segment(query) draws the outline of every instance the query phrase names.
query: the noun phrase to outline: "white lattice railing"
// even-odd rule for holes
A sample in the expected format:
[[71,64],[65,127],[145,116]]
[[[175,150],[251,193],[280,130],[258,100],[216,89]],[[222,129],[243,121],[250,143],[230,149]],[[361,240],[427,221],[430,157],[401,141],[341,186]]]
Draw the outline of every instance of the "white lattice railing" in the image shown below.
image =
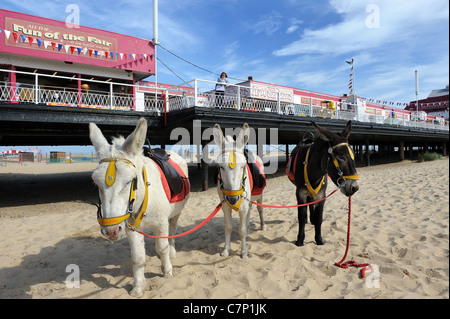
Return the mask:
[[[40,86],[37,77],[55,77],[49,75],[0,69],[0,72],[10,72],[23,73],[35,77],[35,85],[29,84],[14,84],[7,82],[0,82],[0,101],[19,103],[40,103],[73,107],[83,107],[130,111],[137,110],[148,112],[155,111],[162,113],[193,107],[209,107],[251,112],[267,112],[288,115],[350,120],[398,126],[416,127],[449,131],[448,122],[437,123],[432,120],[424,121],[411,120],[411,114],[403,112],[393,113],[389,110],[368,107],[358,113],[358,106],[344,102],[335,102],[335,109],[329,109],[321,105],[313,105],[313,99],[309,99],[309,104],[287,103],[286,100],[294,101],[293,97],[275,90],[256,88],[232,84],[228,84],[224,94],[218,94],[214,89],[217,82],[196,79],[164,90],[166,99],[158,98],[154,93],[137,95],[114,92],[113,87],[117,85],[135,87],[137,91],[139,86],[127,84],[83,79],[83,82],[94,82],[109,85],[109,91],[80,90],[72,88]],[[191,86],[193,90],[182,90],[182,86]],[[61,77],[60,78],[73,80],[75,78]],[[171,91],[185,92],[172,94]]]

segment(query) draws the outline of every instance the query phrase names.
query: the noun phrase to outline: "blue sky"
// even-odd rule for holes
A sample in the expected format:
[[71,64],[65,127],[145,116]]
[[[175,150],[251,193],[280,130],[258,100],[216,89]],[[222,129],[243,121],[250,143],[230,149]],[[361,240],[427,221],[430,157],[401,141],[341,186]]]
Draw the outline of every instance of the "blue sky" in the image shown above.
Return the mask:
[[[362,0],[358,1],[340,0],[281,0],[277,1],[245,0],[159,0],[159,38],[161,45],[189,61],[215,73],[227,72],[229,77],[243,79],[250,75],[255,80],[337,95],[348,93],[350,67],[345,61],[355,59],[356,92],[361,97],[404,103],[415,99],[415,69],[419,74],[419,98],[426,98],[431,90],[445,87],[449,82],[449,0]],[[73,3],[80,7],[80,24],[149,39],[153,39],[152,0],[122,1],[84,1],[2,0],[1,8],[65,21],[68,15],[65,11],[67,5]],[[216,76],[189,65],[159,48],[158,57],[186,81],[196,78],[215,81]],[[162,65],[158,63],[158,82],[177,84],[182,82]]]

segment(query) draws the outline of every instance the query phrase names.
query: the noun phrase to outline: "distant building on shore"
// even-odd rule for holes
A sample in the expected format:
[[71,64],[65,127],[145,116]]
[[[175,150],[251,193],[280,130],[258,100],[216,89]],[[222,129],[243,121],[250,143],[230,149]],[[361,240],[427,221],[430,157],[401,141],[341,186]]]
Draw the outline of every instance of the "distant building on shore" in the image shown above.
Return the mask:
[[[444,89],[440,89],[432,90],[426,99],[417,100],[419,104],[418,111],[425,111],[429,115],[441,117],[448,121],[449,119],[449,86],[448,84]],[[416,111],[416,101],[411,101],[409,105],[404,110]]]

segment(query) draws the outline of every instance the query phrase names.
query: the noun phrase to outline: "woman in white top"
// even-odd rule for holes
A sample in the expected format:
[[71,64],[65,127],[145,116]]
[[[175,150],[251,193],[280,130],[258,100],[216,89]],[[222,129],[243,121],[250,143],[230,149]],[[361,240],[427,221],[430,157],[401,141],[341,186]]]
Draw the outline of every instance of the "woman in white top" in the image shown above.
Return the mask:
[[226,84],[228,84],[227,75],[225,72],[222,72],[220,76],[216,81],[220,83],[217,83],[215,88],[216,100],[216,106],[222,106],[223,104],[224,97]]

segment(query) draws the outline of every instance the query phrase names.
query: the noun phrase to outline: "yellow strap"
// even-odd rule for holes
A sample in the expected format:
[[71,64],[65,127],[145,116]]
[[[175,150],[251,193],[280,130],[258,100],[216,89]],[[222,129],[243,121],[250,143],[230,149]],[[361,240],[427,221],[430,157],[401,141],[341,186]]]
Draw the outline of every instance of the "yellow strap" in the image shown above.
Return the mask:
[[232,151],[230,153],[229,161],[229,165],[231,169],[234,169],[236,166],[236,160],[235,153],[236,152]]
[[222,189],[222,191],[225,195],[234,196],[242,195],[244,191],[242,188],[239,190],[228,190]]
[[107,169],[105,180],[106,184],[110,187],[115,183],[116,176],[116,172],[115,161],[111,161]]
[[354,160],[354,155],[348,143],[342,143],[338,144],[332,147],[334,149],[340,146],[345,146],[343,145],[347,146],[351,159]]
[[359,175],[351,175],[347,176],[343,176],[344,179],[357,180],[359,180]]
[[308,149],[305,160],[304,171],[304,175],[306,186],[309,192],[314,196],[319,192],[323,184],[323,183],[325,176],[323,176],[318,186],[314,190],[310,184],[308,177],[307,171],[307,167],[309,156],[310,148],[308,148]]
[[[128,164],[135,166],[132,162],[126,159],[118,158],[105,158],[100,161],[100,163],[104,162],[108,162],[110,163],[107,170],[106,178],[106,182],[108,186],[114,185],[116,173],[115,163],[118,161],[122,161]],[[148,204],[148,183],[147,174],[144,165],[143,170],[143,174],[145,189],[144,199],[139,213],[135,220],[134,225],[128,224],[131,229],[136,228],[139,226],[144,216],[144,212],[147,210]],[[105,226],[111,226],[116,225],[122,222],[130,217],[130,213],[129,213],[122,216],[109,218],[99,218],[97,219],[100,225]],[[135,187],[134,180],[131,189],[130,194],[129,203],[135,199]]]
[[100,225],[105,226],[112,226],[120,223],[127,219],[130,215],[131,214],[127,214],[122,216],[110,218],[98,218],[98,221]]
[[128,159],[122,158],[105,158],[101,160],[100,159],[100,163],[107,162],[114,162],[121,161],[133,166],[135,166],[133,162],[129,161]]
[[107,169],[105,180],[106,184],[110,187],[115,183],[116,175],[116,167],[115,165],[117,161],[121,161],[131,165],[135,166],[132,162],[126,159],[122,158],[107,158],[100,160],[100,163],[109,162],[109,165]]
[[135,224],[135,228],[138,228],[144,216],[145,211],[147,210],[148,202],[148,189],[147,176],[145,168],[145,165],[143,168],[143,175],[144,179],[145,189],[144,199],[142,204],[141,209],[137,218],[136,219]]
[[[354,160],[354,154],[351,149],[348,143],[341,143],[334,146],[333,149],[340,146],[347,146],[351,159]],[[343,176],[344,179],[357,180],[359,180],[359,176],[360,175],[357,174],[353,175]],[[339,168],[339,165],[337,160],[335,157],[334,162],[334,164],[336,168]]]
[[[228,190],[221,188],[221,190],[224,195],[235,196],[239,196],[239,200],[235,205],[231,205],[227,200],[225,200],[226,204],[231,208],[236,211],[238,211],[240,206],[242,202],[242,196],[244,192],[244,190],[243,185],[240,186],[242,187],[238,190]],[[221,155],[225,153],[226,152],[230,152],[229,163],[228,163],[230,168],[233,169],[236,167],[236,161],[235,152],[243,153],[241,151],[234,149],[230,150],[224,150],[221,154]],[[243,184],[246,176],[247,165],[243,171],[242,184]],[[221,179],[220,170],[219,172],[219,179]]]
[[226,201],[225,202],[229,207],[236,211],[238,211],[240,206],[242,202],[242,197],[240,197],[238,202],[234,205],[232,205]]

